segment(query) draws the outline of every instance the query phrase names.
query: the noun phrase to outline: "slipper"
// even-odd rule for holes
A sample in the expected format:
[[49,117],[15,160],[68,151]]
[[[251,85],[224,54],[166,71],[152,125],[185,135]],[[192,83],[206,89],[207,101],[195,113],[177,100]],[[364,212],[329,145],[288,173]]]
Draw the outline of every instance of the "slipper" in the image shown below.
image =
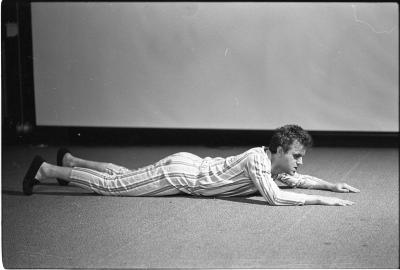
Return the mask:
[[35,178],[36,175],[38,171],[41,166],[45,161],[42,157],[37,155],[38,156],[35,156],[24,178],[23,183],[23,193],[26,195],[31,195],[33,190],[33,186],[38,184],[41,182]]
[[[70,153],[72,152],[65,148],[60,148],[57,153],[57,166],[63,166],[62,162],[63,158],[66,153]],[[68,181],[67,181],[57,178],[59,185],[64,186],[68,185]]]

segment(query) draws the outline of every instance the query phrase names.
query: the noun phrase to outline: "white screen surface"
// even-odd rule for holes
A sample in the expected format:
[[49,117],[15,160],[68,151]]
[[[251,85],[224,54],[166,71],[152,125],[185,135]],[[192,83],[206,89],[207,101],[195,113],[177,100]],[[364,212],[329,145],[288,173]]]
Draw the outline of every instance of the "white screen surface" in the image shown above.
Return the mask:
[[35,3],[31,4],[36,119],[37,125],[62,126],[187,128],[224,129],[273,129],[288,123],[296,123],[309,130],[346,131],[398,131],[398,10],[396,4],[306,3],[103,3]]

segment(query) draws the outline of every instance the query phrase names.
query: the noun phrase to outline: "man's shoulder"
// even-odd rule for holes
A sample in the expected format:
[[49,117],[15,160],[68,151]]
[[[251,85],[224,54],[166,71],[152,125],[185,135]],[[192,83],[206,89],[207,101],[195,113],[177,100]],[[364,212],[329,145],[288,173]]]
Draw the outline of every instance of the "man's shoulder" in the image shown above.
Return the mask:
[[245,152],[247,158],[250,159],[254,159],[254,157],[257,157],[257,159],[266,160],[266,161],[270,161],[268,156],[265,151],[265,147],[263,146],[259,147],[256,147],[252,148]]
[[262,174],[266,173],[270,174],[271,170],[271,161],[265,151],[264,147],[255,147],[250,149],[245,153],[247,153],[245,161],[246,167],[249,170],[261,170]]
[[[229,163],[237,162],[244,163],[248,163],[249,161],[262,160],[266,158],[268,163],[269,159],[266,153],[265,152],[264,147],[253,147],[244,152],[241,153],[241,154],[234,156],[227,157],[226,160]],[[257,157],[256,159],[254,158]]]
[[261,147],[254,147],[246,151],[246,153],[253,154],[259,154],[264,155],[265,153],[265,147],[263,146],[259,146]]

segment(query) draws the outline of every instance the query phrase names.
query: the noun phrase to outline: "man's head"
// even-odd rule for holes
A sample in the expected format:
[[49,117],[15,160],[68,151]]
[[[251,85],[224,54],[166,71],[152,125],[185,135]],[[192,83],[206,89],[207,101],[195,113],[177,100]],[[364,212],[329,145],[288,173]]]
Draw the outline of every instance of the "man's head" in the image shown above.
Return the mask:
[[275,130],[270,140],[269,149],[274,156],[274,164],[273,164],[277,171],[293,175],[297,170],[298,166],[302,164],[302,158],[305,154],[307,149],[311,147],[313,143],[312,138],[307,131],[303,130],[300,126],[296,125],[286,125]]

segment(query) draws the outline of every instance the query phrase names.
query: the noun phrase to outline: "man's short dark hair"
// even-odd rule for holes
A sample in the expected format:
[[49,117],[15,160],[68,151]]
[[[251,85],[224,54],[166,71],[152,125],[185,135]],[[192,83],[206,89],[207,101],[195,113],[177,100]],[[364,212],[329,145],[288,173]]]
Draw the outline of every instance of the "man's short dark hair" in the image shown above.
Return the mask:
[[313,145],[313,141],[311,135],[307,131],[303,130],[300,126],[291,124],[293,125],[286,125],[275,130],[274,131],[269,144],[269,149],[272,153],[276,153],[278,146],[282,147],[285,153],[289,150],[294,141],[296,140],[307,149]]

